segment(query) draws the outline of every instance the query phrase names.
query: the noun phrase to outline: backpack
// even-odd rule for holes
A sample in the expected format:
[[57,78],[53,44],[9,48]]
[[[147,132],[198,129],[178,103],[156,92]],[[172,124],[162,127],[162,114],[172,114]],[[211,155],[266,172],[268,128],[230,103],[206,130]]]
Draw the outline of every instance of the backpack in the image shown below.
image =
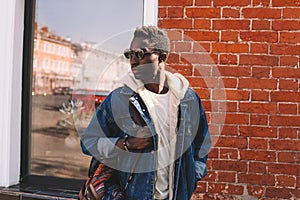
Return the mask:
[[121,200],[125,199],[125,194],[119,183],[116,178],[115,171],[115,170],[111,168],[100,162],[94,158],[92,158],[89,169],[88,178],[82,188],[80,189],[78,197],[79,200]]

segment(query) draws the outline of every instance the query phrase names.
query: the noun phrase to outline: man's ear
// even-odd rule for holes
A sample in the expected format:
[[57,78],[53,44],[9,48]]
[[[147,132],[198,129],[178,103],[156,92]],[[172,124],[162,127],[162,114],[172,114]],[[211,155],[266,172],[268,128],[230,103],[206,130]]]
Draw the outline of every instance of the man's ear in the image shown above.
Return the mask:
[[163,52],[164,53],[160,53],[159,58],[158,57],[159,60],[159,64],[161,62],[165,62],[167,58],[167,54]]

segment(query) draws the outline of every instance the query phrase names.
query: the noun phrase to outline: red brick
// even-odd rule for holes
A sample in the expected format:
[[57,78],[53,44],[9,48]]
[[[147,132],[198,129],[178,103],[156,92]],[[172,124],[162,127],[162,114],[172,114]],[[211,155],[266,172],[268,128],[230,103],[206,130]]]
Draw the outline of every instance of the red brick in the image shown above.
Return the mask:
[[210,0],[195,0],[195,6],[211,6],[212,5],[212,1]]
[[271,66],[278,66],[279,62],[279,60],[277,56],[271,56],[253,55],[240,55],[240,64],[245,65],[254,65]]
[[296,183],[296,178],[293,176],[289,176],[280,175],[276,176],[277,183],[276,186],[283,187],[295,187]]
[[204,79],[203,79],[200,77],[186,77],[192,87],[199,87],[206,88],[207,84],[205,83]]
[[158,26],[162,28],[177,28],[181,29],[188,28],[192,28],[192,20],[190,19],[165,19],[163,20],[159,20],[158,22]]
[[158,3],[159,6],[191,6],[193,4],[193,0],[179,0],[172,2],[174,1],[170,2],[169,0],[159,0]]
[[269,25],[271,24],[270,21],[266,20],[253,20],[252,23],[252,29],[255,30],[270,30],[271,26]]
[[296,115],[297,113],[297,104],[292,104],[288,103],[290,104],[279,104],[278,109],[278,113],[281,114],[292,114]]
[[[249,124],[249,115],[247,114],[229,114],[229,113],[225,115],[223,114],[212,113],[212,123],[216,123],[225,124],[223,123],[230,124]],[[224,121],[225,118],[225,123]]]
[[183,59],[189,63],[194,64],[207,64],[214,65],[215,63],[214,59],[215,60],[217,60],[217,55],[207,54],[200,54],[196,53],[192,54],[186,53],[182,53],[181,56],[182,60]]
[[238,153],[237,149],[230,149],[220,148],[220,158],[223,159],[232,159],[236,160],[238,157]]
[[272,29],[275,30],[279,31],[282,30],[299,30],[300,28],[300,20],[277,20],[273,21],[272,25]]
[[211,20],[209,19],[194,19],[194,28],[197,29],[210,29],[211,25]]
[[275,162],[276,158],[276,153],[275,151],[271,151],[255,150],[240,150],[240,154],[241,160],[258,161],[271,162]]
[[268,44],[256,43],[251,43],[250,46],[250,53],[266,53],[264,54],[268,53]]
[[286,18],[300,18],[300,10],[299,6],[296,8],[283,8],[283,17]]
[[251,100],[254,101],[269,101],[269,92],[260,90],[252,90],[251,96]]
[[281,17],[281,9],[267,8],[243,8],[242,13],[245,19],[246,18],[253,18],[270,19],[280,19]]
[[206,175],[205,178],[206,181],[216,182],[217,181],[217,177],[218,173],[217,171],[208,171],[207,177]]
[[225,18],[239,18],[240,16],[240,11],[239,9],[227,8],[223,8],[222,13],[222,17]]
[[271,116],[270,119],[270,125],[273,126],[295,126],[299,127],[300,125],[300,116]]
[[247,190],[249,195],[255,197],[259,198],[263,196],[264,194],[264,187],[262,186],[251,185],[247,185]]
[[287,43],[291,44],[292,43],[296,43],[294,44],[300,43],[300,33],[298,32],[281,32],[280,35],[280,42],[283,43]]
[[168,12],[168,17],[171,18],[183,18],[184,16],[184,8],[182,7],[168,7],[168,11],[167,14]]
[[229,136],[229,135],[233,136],[237,136],[238,134],[238,130],[237,126],[224,125],[222,128],[222,132],[221,134],[225,136]]
[[278,33],[276,32],[265,32],[258,31],[260,32],[255,31],[257,32],[241,32],[240,35],[241,40],[245,41],[260,42],[266,42],[273,43],[277,42],[278,37]]
[[175,45],[175,52],[191,52],[192,50],[192,43],[190,42],[176,42],[174,43]]
[[211,51],[210,44],[209,42],[205,42],[193,41],[194,42],[193,51],[194,52],[203,52],[210,53]]
[[287,163],[295,163],[296,161],[296,153],[294,152],[279,152],[278,155],[278,162]]
[[298,92],[293,92],[281,91],[275,92],[276,91],[272,92],[271,93],[271,101],[274,102],[300,102],[300,93]]
[[194,76],[211,76],[212,68],[213,67],[201,65],[196,65],[198,66],[194,66]]
[[167,14],[167,8],[165,7],[159,7],[158,10],[158,18],[166,18]]
[[212,148],[209,153],[209,158],[219,158],[219,149],[217,148]]
[[221,65],[227,64],[236,65],[237,63],[237,55],[227,54],[221,54],[220,57],[219,64],[223,64]]
[[271,50],[270,48],[271,54],[282,55],[299,55],[300,53],[300,45],[296,45],[282,44],[274,44],[272,45],[271,43]]
[[218,174],[218,182],[229,182],[234,183],[235,181],[236,173],[234,172],[223,172],[219,171]]
[[221,34],[221,41],[232,41],[237,42],[239,37],[239,32],[233,31],[222,31]]
[[250,20],[213,20],[213,29],[216,30],[249,30],[250,28]]
[[268,123],[268,116],[266,115],[251,115],[250,118],[250,124],[253,125],[267,125]]
[[205,31],[184,31],[185,35],[184,35],[186,40],[190,40],[203,41],[217,41],[219,38],[219,32]]
[[283,0],[285,1],[279,0],[272,0],[272,6],[277,7],[284,7],[293,6],[298,7],[300,4],[299,0]]
[[297,129],[293,128],[280,128],[279,131],[279,138],[295,138],[293,139],[297,138]]
[[212,168],[215,170],[223,170],[237,172],[235,171],[242,172],[246,172],[247,168],[247,162],[242,161],[238,160],[237,161],[227,160],[212,160]]
[[[300,149],[299,140],[286,140],[280,139],[282,140],[271,140],[269,143],[271,151],[272,150],[287,150],[296,151],[300,151]],[[299,118],[300,120],[300,117],[298,117]]]
[[172,41],[182,41],[183,37],[183,31],[179,30],[167,30],[168,36],[171,42]]
[[[239,185],[228,184],[216,183],[208,183],[208,193],[215,193],[228,194],[232,194],[239,195],[243,194],[243,186]],[[205,199],[207,199],[206,197]]]
[[241,126],[240,128],[240,132],[241,136],[252,137],[272,138],[276,138],[277,136],[276,128],[261,127],[249,126]]
[[285,188],[274,188],[272,187],[268,188],[268,187],[266,188],[265,197],[272,199],[299,199],[300,197],[300,190],[298,189],[292,189],[284,187]]
[[299,61],[298,57],[294,56],[281,56],[280,59],[280,66],[297,66],[298,64],[298,59]]
[[167,63],[168,62],[170,64],[174,63],[177,64],[179,63],[179,55],[176,53],[170,53],[168,57]]
[[270,77],[271,69],[268,67],[253,67],[252,70],[252,76],[258,78],[268,78]]
[[250,113],[267,114],[272,114],[276,113],[277,109],[276,103],[264,103],[244,102],[240,102],[239,105],[239,111],[241,112]]
[[[193,72],[192,66],[190,65],[178,65],[174,64],[172,65],[168,65],[168,68],[165,69],[168,69],[170,71],[176,72],[181,74],[185,76],[191,76]],[[172,69],[169,69],[170,68]]]
[[245,88],[252,89],[276,89],[277,87],[277,80],[273,79],[253,78],[240,78],[239,81],[238,88],[245,89]]
[[213,43],[212,48],[212,52],[223,53],[247,53],[249,50],[249,48],[248,44],[236,44],[220,43]]
[[199,182],[201,181],[197,182],[197,186],[195,190],[196,193],[206,193],[206,191],[207,183],[205,182]]
[[269,6],[270,4],[270,0],[253,0],[253,6]]
[[258,162],[252,161],[250,162],[249,163],[249,172],[251,173],[255,173],[266,174],[267,169],[267,165],[265,163],[261,162]]
[[225,136],[227,137],[219,137],[217,142],[216,145],[216,146],[221,147],[225,147],[242,148],[246,148],[247,146],[247,139],[242,137],[229,137]]
[[246,6],[251,5],[251,0],[233,0],[229,1],[219,0],[214,0],[213,3],[214,6]]
[[293,68],[287,67],[274,67],[272,70],[272,75],[273,77],[284,78],[299,78],[300,76],[300,68],[296,68],[292,67]]
[[246,90],[225,90],[225,94],[224,96],[223,90],[213,90],[212,97],[213,99],[222,100],[249,100],[250,92]]
[[194,89],[197,94],[202,98],[200,99],[210,99],[210,90],[205,88],[203,89]]
[[235,77],[248,76],[251,74],[251,68],[249,67],[237,66],[239,67],[233,66],[235,67],[228,65],[230,66],[223,66],[213,67],[213,72],[212,70],[213,76],[221,76],[219,75],[226,76],[231,76]]
[[251,184],[258,185],[265,185],[274,186],[275,184],[275,177],[273,175],[265,174],[247,174],[241,173],[239,174],[238,175],[238,182],[241,183]]
[[259,138],[250,138],[249,141],[249,148],[254,149],[267,149],[268,145],[268,140]]
[[237,78],[223,78],[219,80],[223,82],[219,83],[219,87],[222,88],[229,88],[227,89],[232,88],[236,88],[237,86]]
[[221,14],[220,16],[221,11],[220,8],[186,8],[186,16],[190,18],[220,18]]

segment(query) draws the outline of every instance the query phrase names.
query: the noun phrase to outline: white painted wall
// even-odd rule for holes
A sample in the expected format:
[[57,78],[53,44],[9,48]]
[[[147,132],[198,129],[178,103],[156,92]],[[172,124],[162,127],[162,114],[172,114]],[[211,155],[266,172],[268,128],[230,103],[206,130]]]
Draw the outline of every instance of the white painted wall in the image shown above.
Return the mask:
[[0,186],[7,186],[15,184],[19,182],[20,168],[20,157],[21,125],[21,97],[22,73],[23,27],[24,19],[24,0],[0,0],[0,59],[0,138]]
[[158,0],[144,0],[144,12],[143,25],[153,25],[157,26],[158,18]]

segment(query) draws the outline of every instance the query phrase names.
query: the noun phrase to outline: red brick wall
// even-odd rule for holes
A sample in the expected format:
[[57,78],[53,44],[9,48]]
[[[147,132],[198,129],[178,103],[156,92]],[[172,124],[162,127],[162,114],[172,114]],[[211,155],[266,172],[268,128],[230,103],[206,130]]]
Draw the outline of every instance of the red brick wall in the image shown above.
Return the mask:
[[208,162],[209,174],[198,185],[194,199],[222,199],[222,197],[232,199],[236,197],[243,199],[250,197],[261,199],[291,198],[300,199],[300,193],[300,144],[299,140],[300,114],[300,95],[299,91],[300,71],[299,67],[300,41],[300,0],[234,0],[230,1],[220,0],[159,0],[159,26],[168,30],[172,43],[172,53],[168,61],[171,67],[186,76],[194,88],[201,97],[209,119],[210,129],[214,139],[214,145],[210,153]]

